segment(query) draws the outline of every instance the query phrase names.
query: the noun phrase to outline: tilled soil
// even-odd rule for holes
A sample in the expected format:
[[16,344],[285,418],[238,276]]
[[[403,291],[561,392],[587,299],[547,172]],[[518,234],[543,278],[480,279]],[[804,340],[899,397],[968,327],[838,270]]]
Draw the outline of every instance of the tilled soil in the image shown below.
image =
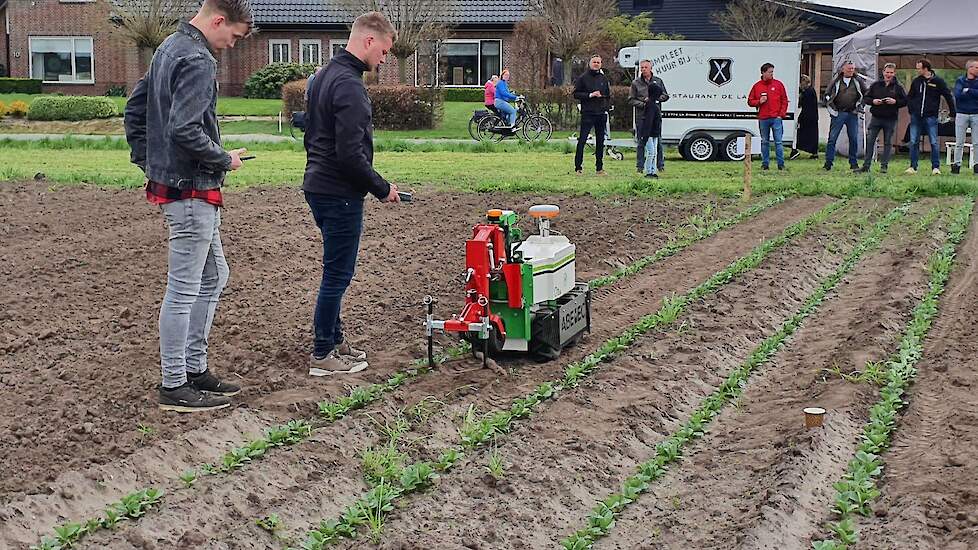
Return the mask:
[[[314,401],[346,392],[346,385],[382,379],[422,353],[420,297],[431,293],[446,311],[461,305],[458,277],[464,266],[464,240],[489,206],[504,206],[523,212],[534,203],[558,202],[564,211],[556,226],[578,245],[578,277],[585,281],[654,251],[676,233],[680,224],[712,203],[714,215],[728,216],[742,206],[716,199],[643,200],[435,193],[418,195],[415,202],[390,208],[370,202],[366,217],[359,269],[344,306],[349,339],[372,352],[372,368],[358,376],[311,381],[305,374],[312,303],[318,286],[321,243],[299,190],[281,188],[228,192],[222,235],[232,273],[211,334],[210,359],[215,371],[246,387],[235,408],[204,417],[163,414],[155,408],[155,388],[159,378],[156,320],[165,282],[165,227],[159,212],[136,191],[75,188],[52,190],[35,183],[7,183],[0,187],[0,277],[5,282],[0,298],[0,383],[6,396],[0,403],[0,501],[21,503],[0,512],[5,521],[19,516],[21,528],[45,533],[56,521],[89,517],[126,491],[126,479],[136,486],[173,476],[174,466],[158,459],[184,456],[190,465],[212,459],[275,420],[312,415]],[[807,199],[778,207],[768,223],[819,203]],[[186,447],[198,447],[195,461]]]
[[899,420],[891,448],[883,454],[884,474],[879,485],[883,497],[872,505],[875,514],[870,518],[859,518],[856,528],[861,541],[855,547],[864,550],[895,550],[907,548],[934,550],[970,550],[978,547],[978,385],[975,362],[978,355],[978,328],[975,323],[975,312],[978,307],[978,218],[973,218],[969,234],[958,251],[957,263],[940,305],[941,311],[925,343],[924,355],[918,366],[918,378],[906,394],[910,404]]

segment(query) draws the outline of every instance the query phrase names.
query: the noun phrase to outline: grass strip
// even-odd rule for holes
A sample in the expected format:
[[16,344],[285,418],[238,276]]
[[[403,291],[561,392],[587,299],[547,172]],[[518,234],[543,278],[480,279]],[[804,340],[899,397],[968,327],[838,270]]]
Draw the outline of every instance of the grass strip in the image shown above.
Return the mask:
[[608,361],[635,343],[639,337],[655,328],[671,325],[694,302],[718,289],[739,275],[756,267],[774,250],[783,246],[815,225],[823,221],[848,201],[840,200],[829,204],[819,211],[788,227],[781,234],[766,241],[699,285],[680,296],[664,300],[664,304],[657,312],[643,317],[619,336],[608,339],[594,352],[567,367],[562,378],[541,384],[527,396],[513,401],[509,409],[486,415],[480,420],[475,419],[474,411],[471,407],[459,431],[459,444],[444,451],[434,463],[421,461],[404,468],[405,476],[411,468],[412,476],[384,489],[384,502],[377,502],[376,487],[347,508],[339,519],[324,520],[314,529],[308,532],[302,546],[303,550],[318,550],[343,538],[354,538],[360,525],[365,523],[365,510],[379,507],[393,509],[393,502],[399,498],[421,490],[430,485],[437,476],[437,471],[446,472],[468,451],[483,446],[498,436],[509,432],[517,420],[528,417],[538,405],[554,397],[563,391],[577,386],[587,377],[597,371],[601,363]]
[[650,483],[664,476],[668,466],[681,458],[683,448],[692,441],[705,435],[707,425],[712,422],[725,406],[742,393],[752,373],[772,358],[783,346],[785,342],[823,302],[828,294],[855,266],[867,252],[877,247],[893,223],[905,215],[911,205],[907,203],[896,208],[873,226],[846,257],[836,271],[822,279],[817,289],[808,296],[800,308],[782,324],[778,330],[759,344],[739,367],[731,372],[719,388],[702,400],[697,408],[683,426],[662,442],[656,445],[656,452],[653,458],[639,465],[637,472],[626,479],[620,492],[613,494],[598,502],[586,519],[587,525],[561,541],[561,546],[568,550],[583,550],[591,548],[596,540],[608,534],[614,526],[617,515],[649,489]]
[[857,543],[856,520],[858,515],[867,516],[873,514],[869,504],[881,495],[876,483],[883,472],[882,452],[888,448],[895,430],[897,413],[909,403],[903,396],[917,374],[916,365],[923,355],[925,339],[939,310],[939,301],[954,266],[956,248],[966,234],[974,206],[974,199],[970,198],[954,213],[944,245],[931,255],[927,268],[929,275],[928,291],[913,310],[897,352],[888,359],[885,365],[886,383],[880,390],[880,399],[870,408],[870,419],[863,429],[861,441],[842,479],[832,486],[837,491],[832,512],[838,516],[838,521],[827,525],[832,537],[812,542],[814,550],[844,550]]
[[[281,425],[268,428],[263,437],[257,438],[230,450],[214,463],[206,463],[180,474],[179,478],[187,489],[195,484],[200,475],[215,475],[232,472],[263,456],[272,448],[296,444],[311,435],[313,426],[308,420],[296,419]],[[655,262],[669,257],[696,243],[784,201],[787,197],[778,195],[752,206],[736,215],[722,220],[715,220],[703,226],[695,224],[696,230],[691,236],[671,241],[653,254],[642,258],[610,275],[591,281],[591,289],[607,286],[637,273]],[[425,359],[412,361],[411,368],[394,373],[385,383],[376,383],[351,389],[350,394],[333,401],[318,402],[319,420],[316,426],[331,423],[378,400],[381,396],[394,390],[406,383],[431,371]],[[436,366],[461,357],[471,350],[470,344],[463,340],[460,344],[442,351],[435,356]],[[440,464],[450,466],[462,456],[449,452],[438,460]],[[68,523],[54,528],[57,531],[78,524]],[[59,548],[58,546],[46,547],[43,542],[39,548]],[[163,498],[161,494],[154,504]]]

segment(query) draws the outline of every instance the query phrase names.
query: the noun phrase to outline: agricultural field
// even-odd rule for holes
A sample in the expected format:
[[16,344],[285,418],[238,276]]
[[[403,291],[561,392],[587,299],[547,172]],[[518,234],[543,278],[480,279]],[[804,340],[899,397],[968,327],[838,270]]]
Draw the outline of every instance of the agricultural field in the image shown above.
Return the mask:
[[[370,369],[352,376],[311,379],[306,375],[310,318],[320,275],[320,240],[298,188],[253,186],[229,191],[221,232],[232,272],[210,338],[213,369],[245,386],[234,407],[210,414],[178,415],[157,411],[157,314],[165,283],[165,228],[160,214],[134,189],[13,181],[0,184],[0,435],[0,548],[159,549],[374,548],[399,549],[935,549],[978,548],[978,384],[973,363],[978,349],[973,313],[978,304],[978,224],[971,195],[911,198],[762,193],[746,203],[734,194],[680,193],[646,197],[527,191],[460,192],[445,185],[420,186],[412,203],[387,208],[369,200],[357,274],[345,303],[345,329],[353,344],[370,351]],[[426,368],[422,297],[432,295],[442,316],[460,309],[465,239],[490,207],[505,207],[522,214],[540,202],[561,205],[555,227],[577,245],[577,278],[592,287],[591,333],[555,360],[541,364],[520,356],[502,357],[485,369],[457,339],[438,337],[436,368]],[[827,409],[822,427],[806,428],[802,409],[813,406]]]

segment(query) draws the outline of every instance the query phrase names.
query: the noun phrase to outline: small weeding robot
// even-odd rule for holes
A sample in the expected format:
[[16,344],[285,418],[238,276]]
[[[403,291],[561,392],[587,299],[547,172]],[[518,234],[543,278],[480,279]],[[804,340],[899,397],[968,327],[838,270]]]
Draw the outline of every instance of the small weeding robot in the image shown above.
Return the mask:
[[433,335],[436,330],[458,333],[471,342],[473,351],[481,353],[483,363],[502,352],[525,352],[541,360],[550,360],[558,357],[562,349],[576,342],[590,327],[590,293],[588,284],[575,281],[575,246],[566,237],[551,230],[550,222],[559,215],[559,207],[554,205],[538,205],[530,208],[529,215],[537,220],[540,232],[523,240],[514,211],[494,209],[488,211],[486,222],[474,226],[472,238],[466,241],[465,302],[461,312],[449,320],[435,320],[434,315],[434,300],[428,295],[424,301],[427,308],[426,330],[429,366],[433,366]]

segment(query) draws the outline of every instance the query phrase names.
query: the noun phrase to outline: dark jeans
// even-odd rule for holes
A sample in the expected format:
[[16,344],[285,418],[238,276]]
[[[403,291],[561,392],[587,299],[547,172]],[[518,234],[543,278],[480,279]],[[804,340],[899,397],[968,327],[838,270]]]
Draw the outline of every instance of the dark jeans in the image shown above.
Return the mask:
[[[647,138],[642,140],[639,140],[637,148],[637,160],[636,167],[640,170],[644,170],[645,164],[645,151],[647,142]],[[661,171],[664,167],[664,160],[662,140],[660,138],[657,143],[657,157],[656,155],[657,170]]]
[[922,117],[916,113],[912,113],[910,125],[910,166],[916,170],[918,166],[920,143],[924,135],[928,136],[930,142],[931,152],[931,160],[932,168],[940,168],[940,146],[938,132],[938,121],[936,116]]
[[593,128],[595,135],[595,146],[596,170],[600,172],[603,168],[603,158],[605,133],[607,122],[607,113],[598,114],[582,113],[581,118],[581,122],[575,158],[575,170],[582,170],[583,162],[583,156],[588,136]]
[[875,155],[876,147],[876,142],[879,134],[882,130],[883,136],[883,151],[880,157],[880,163],[883,168],[887,167],[892,151],[892,140],[898,119],[894,118],[890,119],[886,118],[873,117],[870,122],[866,144],[865,156],[863,166],[868,169],[871,165]]
[[363,211],[363,200],[343,198],[306,192],[305,196],[323,239],[323,273],[314,314],[314,356],[323,357],[344,341],[340,317],[342,298],[353,277],[362,229]]
[[848,142],[848,156],[850,166],[854,168],[858,166],[858,137],[859,131],[858,126],[859,122],[856,112],[839,112],[836,116],[831,117],[831,121],[826,153],[826,157],[825,164],[831,167],[833,163],[836,152],[836,143],[844,125],[847,131]]

